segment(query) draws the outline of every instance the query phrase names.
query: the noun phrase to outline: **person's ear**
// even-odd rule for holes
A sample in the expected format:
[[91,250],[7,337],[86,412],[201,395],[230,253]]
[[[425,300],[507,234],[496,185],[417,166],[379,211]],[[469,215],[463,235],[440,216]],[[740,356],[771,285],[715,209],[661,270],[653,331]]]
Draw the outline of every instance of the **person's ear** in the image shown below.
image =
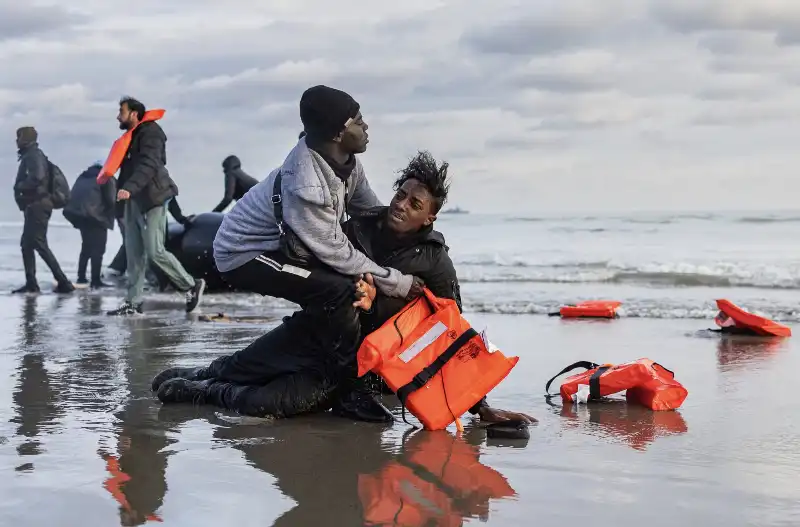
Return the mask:
[[434,214],[430,214],[426,219],[424,223],[425,226],[428,226],[432,224],[437,218],[438,217]]

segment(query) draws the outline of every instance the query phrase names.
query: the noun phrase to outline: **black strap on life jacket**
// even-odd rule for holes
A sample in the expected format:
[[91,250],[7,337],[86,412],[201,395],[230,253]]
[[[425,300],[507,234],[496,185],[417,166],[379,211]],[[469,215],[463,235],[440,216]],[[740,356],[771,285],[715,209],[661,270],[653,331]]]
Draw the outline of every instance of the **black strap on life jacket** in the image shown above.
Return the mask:
[[447,362],[454,357],[459,350],[470,340],[478,335],[477,331],[473,328],[469,328],[454,341],[450,345],[446,350],[429,365],[421,371],[408,383],[397,390],[396,394],[400,401],[402,406],[402,415],[403,421],[411,426],[415,426],[408,422],[405,415],[407,398],[414,392],[421,388],[442,369]]
[[555,379],[563,374],[578,368],[583,368],[587,370],[597,369],[597,371],[591,376],[589,385],[590,389],[590,400],[601,398],[600,391],[600,376],[611,367],[607,366],[601,366],[592,362],[586,361],[578,361],[566,367],[547,382],[545,388],[547,397],[552,396],[549,392],[549,387]]
[[284,226],[282,200],[282,189],[281,185],[282,179],[282,173],[279,171],[276,175],[273,187],[273,193],[271,197],[271,201],[273,204],[273,212],[279,231],[280,236],[284,237]]

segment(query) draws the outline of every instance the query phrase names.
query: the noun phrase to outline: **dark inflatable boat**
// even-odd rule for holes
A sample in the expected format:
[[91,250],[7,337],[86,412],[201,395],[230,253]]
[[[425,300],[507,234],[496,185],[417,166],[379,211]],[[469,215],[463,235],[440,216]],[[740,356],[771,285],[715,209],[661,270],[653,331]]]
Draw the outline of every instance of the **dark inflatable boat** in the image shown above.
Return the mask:
[[[219,292],[232,291],[231,287],[223,280],[214,262],[213,255],[213,240],[225,214],[213,212],[197,214],[188,228],[172,221],[168,225],[167,239],[165,245],[168,250],[175,255],[184,267],[192,276],[205,279],[207,284],[207,292]],[[169,285],[169,280],[159,270],[155,269],[155,273],[162,289]]]

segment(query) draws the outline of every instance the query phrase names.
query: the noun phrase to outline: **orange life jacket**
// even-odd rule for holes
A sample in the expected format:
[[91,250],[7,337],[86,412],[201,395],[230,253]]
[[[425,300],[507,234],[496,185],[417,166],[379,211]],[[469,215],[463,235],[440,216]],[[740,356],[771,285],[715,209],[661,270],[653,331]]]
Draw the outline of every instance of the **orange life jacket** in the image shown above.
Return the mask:
[[503,475],[481,463],[478,458],[478,448],[444,431],[415,434],[404,447],[404,452],[376,473],[359,475],[358,490],[364,513],[364,524],[370,526],[385,526],[392,525],[408,527],[433,525],[446,527],[463,525],[463,518],[479,514],[488,515],[489,500],[513,496],[515,492]]
[[137,126],[127,131],[113,143],[112,147],[103,167],[96,178],[97,184],[103,184],[116,174],[120,167],[129,149],[132,138],[133,131],[142,123],[161,119],[165,113],[165,109],[154,109],[145,112],[143,117]]
[[596,301],[589,301],[581,302],[575,305],[570,305],[561,307],[558,313],[562,318],[613,318],[617,317],[617,310],[622,303],[618,301],[598,300]]
[[721,328],[735,327],[757,335],[787,337],[791,336],[792,332],[790,328],[773,321],[745,311],[728,300],[719,298],[716,302],[720,312],[715,318],[715,323]]
[[358,351],[358,377],[364,376],[369,370],[377,373],[397,395],[403,405],[404,419],[406,405],[428,430],[442,430],[455,421],[505,378],[518,361],[518,357],[505,357],[499,350],[489,350],[483,339],[461,315],[455,300],[438,298],[425,288],[424,295],[414,300],[381,327],[366,337]]
[[560,394],[564,403],[573,403],[581,384],[589,387],[589,401],[617,393],[626,390],[626,401],[646,406],[652,410],[670,410],[678,408],[688,395],[688,391],[674,378],[674,373],[646,357],[635,361],[617,365],[599,365],[585,361],[577,362],[567,367],[547,382],[545,391],[549,393],[549,388],[554,379],[563,374],[578,368],[584,368],[589,371],[566,378],[560,387]]

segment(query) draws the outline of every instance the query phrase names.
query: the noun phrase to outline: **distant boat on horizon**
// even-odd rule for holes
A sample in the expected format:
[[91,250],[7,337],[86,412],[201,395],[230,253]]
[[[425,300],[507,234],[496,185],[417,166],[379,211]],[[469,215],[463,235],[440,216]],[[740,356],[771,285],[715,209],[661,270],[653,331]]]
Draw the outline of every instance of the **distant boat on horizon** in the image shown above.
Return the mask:
[[452,208],[442,211],[442,214],[467,214],[470,212],[457,206]]

